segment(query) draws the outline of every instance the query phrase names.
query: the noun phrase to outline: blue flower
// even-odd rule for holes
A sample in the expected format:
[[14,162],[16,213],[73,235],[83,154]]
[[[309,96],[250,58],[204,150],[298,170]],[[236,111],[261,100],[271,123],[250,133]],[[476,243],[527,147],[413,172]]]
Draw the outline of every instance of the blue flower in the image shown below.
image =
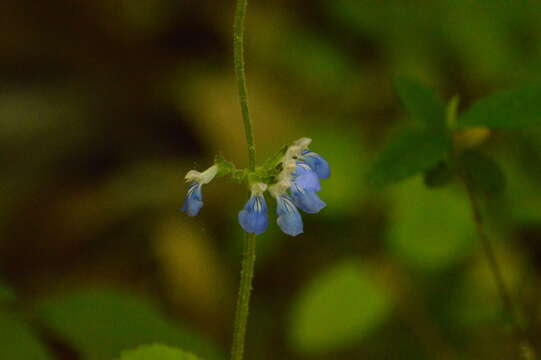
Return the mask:
[[189,186],[187,194],[184,202],[182,206],[181,211],[185,212],[188,215],[193,217],[197,215],[203,205],[201,187],[202,189],[202,184],[194,181]]
[[307,213],[313,214],[318,212],[327,205],[321,200],[315,191],[306,190],[301,187],[295,182],[291,186],[290,190],[294,204],[300,209]]
[[302,161],[297,161],[295,169],[291,175],[294,183],[304,190],[313,191],[317,192],[321,190],[320,182],[318,176],[306,162]]
[[238,217],[240,225],[247,233],[260,234],[266,230],[268,226],[268,211],[265,199],[262,193],[252,192],[251,196],[247,202],[243,210],[239,212]]
[[190,184],[188,190],[185,200],[180,210],[184,212],[189,216],[196,216],[199,212],[203,205],[202,190],[202,185],[206,184],[213,180],[218,172],[218,165],[213,165],[203,172],[199,172],[195,170],[190,170],[185,177],[186,181]]
[[318,176],[318,177],[322,179],[326,179],[330,177],[330,168],[328,162],[320,155],[314,152],[308,150],[304,150],[302,154],[302,158]]
[[291,236],[295,236],[303,232],[303,224],[302,217],[289,196],[285,194],[276,196],[277,206],[276,213],[278,217],[277,219],[277,223],[283,232]]

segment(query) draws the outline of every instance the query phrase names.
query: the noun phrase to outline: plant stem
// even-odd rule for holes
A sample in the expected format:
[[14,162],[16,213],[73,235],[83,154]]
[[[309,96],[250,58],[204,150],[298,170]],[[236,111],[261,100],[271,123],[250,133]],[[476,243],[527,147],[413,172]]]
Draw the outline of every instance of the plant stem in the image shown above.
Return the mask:
[[249,308],[250,296],[254,271],[256,242],[256,236],[253,234],[245,234],[243,255],[240,284],[236,307],[233,341],[231,352],[231,360],[240,360],[243,358],[245,337],[247,321],[249,313]]
[[[250,172],[255,172],[256,154],[253,131],[248,102],[245,70],[244,51],[244,25],[247,8],[247,0],[237,0],[236,7],[234,25],[234,38],[233,42],[234,54],[234,66],[245,133],[247,144],[249,165],[248,168]],[[250,298],[256,253],[256,234],[245,234],[243,256],[238,297],[237,300],[234,327],[233,341],[231,351],[231,360],[243,360],[246,329],[249,312]]]
[[473,218],[482,247],[487,259],[497,287],[499,295],[502,301],[505,310],[508,314],[515,328],[517,339],[520,344],[520,356],[526,360],[534,358],[536,352],[533,346],[533,342],[528,339],[528,334],[522,325],[521,319],[518,310],[513,301],[508,288],[504,280],[502,271],[494,252],[492,244],[486,232],[479,202],[471,183],[468,177],[463,174],[462,177],[468,196],[472,211]]
[[254,171],[255,169],[256,155],[252,125],[248,103],[245,71],[244,50],[244,24],[247,8],[247,0],[237,0],[234,25],[234,65],[243,120],[246,139],[247,141],[249,164],[249,170]]
[[492,244],[487,235],[481,213],[481,209],[478,200],[470,182],[466,177],[463,178],[472,211],[473,218],[480,241],[488,262],[496,284],[501,300],[506,311],[514,322],[518,325],[518,319],[515,306],[510,295],[510,293],[505,283],[501,269],[494,252]]

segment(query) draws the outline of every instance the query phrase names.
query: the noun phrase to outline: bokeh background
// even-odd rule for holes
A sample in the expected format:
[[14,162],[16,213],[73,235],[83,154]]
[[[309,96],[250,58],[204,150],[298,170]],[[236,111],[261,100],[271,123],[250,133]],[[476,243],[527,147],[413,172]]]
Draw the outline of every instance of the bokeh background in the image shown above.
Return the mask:
[[[42,1],[4,0],[0,6],[0,293],[0,354],[2,359],[104,360],[117,358],[122,350],[154,342],[180,346],[210,360],[227,358],[240,265],[242,233],[235,218],[249,195],[244,187],[220,179],[205,187],[205,206],[197,218],[189,218],[179,211],[186,189],[182,176],[190,169],[204,170],[218,153],[244,167],[247,158],[232,66],[231,35],[234,1],[144,0]],[[305,216],[305,234],[292,238],[280,233],[274,223],[259,240],[246,359],[515,359],[517,346],[475,234],[464,189],[456,184],[441,190],[427,190],[419,177],[384,190],[369,188],[363,178],[370,163],[407,116],[391,88],[394,76],[409,76],[428,84],[446,99],[460,93],[462,109],[484,95],[541,79],[541,4],[536,1],[399,1],[323,0],[252,1],[248,10],[246,42],[247,74],[259,161],[301,136],[313,137],[312,149],[329,159],[333,173],[320,196],[329,204],[320,214]],[[492,134],[480,150],[495,157],[508,175],[506,193],[485,201],[488,225],[510,288],[534,337],[539,334],[541,250],[541,129]]]

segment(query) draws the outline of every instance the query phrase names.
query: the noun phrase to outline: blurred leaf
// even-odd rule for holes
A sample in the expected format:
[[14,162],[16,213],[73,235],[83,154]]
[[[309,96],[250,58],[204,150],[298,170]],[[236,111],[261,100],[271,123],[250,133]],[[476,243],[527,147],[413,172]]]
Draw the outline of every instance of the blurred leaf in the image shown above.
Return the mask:
[[429,169],[444,158],[449,147],[449,140],[446,134],[442,131],[431,131],[415,129],[407,130],[400,134],[383,151],[376,160],[371,169],[368,175],[368,182],[379,187],[400,181]]
[[508,67],[513,66],[516,52],[512,47],[517,43],[512,39],[512,34],[509,30],[509,24],[515,20],[511,17],[511,9],[514,3],[518,3],[522,1],[480,1],[458,0],[456,1],[439,1],[441,16],[437,25],[441,32],[440,37],[440,46],[444,45],[453,55],[457,59],[465,77],[471,82],[481,83],[492,80],[496,77],[508,76],[510,72]]
[[424,183],[427,187],[432,188],[436,188],[444,186],[450,183],[454,179],[454,174],[447,163],[442,161],[435,166],[425,172],[423,176]]
[[225,277],[226,271],[221,268],[216,248],[212,244],[208,233],[204,231],[191,220],[184,217],[179,219],[178,213],[170,218],[165,217],[158,227],[152,243],[156,258],[156,269],[160,271],[162,275],[160,279],[163,283],[164,292],[167,296],[169,301],[180,308],[189,308],[192,314],[211,318],[222,314],[227,306],[232,303],[228,297],[229,293],[224,285],[228,283]]
[[122,353],[120,360],[198,360],[199,358],[192,354],[183,351],[179,349],[173,348],[163,345],[156,344],[154,345],[143,346],[137,349],[128,351]]
[[516,159],[507,157],[501,163],[503,170],[506,175],[506,190],[503,195],[506,200],[502,209],[507,213],[507,217],[520,225],[533,225],[537,226],[541,221],[541,213],[539,210],[539,204],[541,204],[541,193],[539,190],[539,177],[529,175],[525,169],[517,163]]
[[43,360],[51,360],[52,358],[47,352],[46,348],[37,338],[28,325],[13,315],[4,310],[0,310],[0,359],[20,359]]
[[541,124],[541,85],[534,85],[511,91],[503,91],[486,97],[471,106],[458,120],[458,125],[469,126],[485,126],[499,128],[517,128],[529,125]]
[[[493,320],[500,314],[505,311],[502,307],[500,296],[494,280],[494,276],[484,254],[477,252],[465,268],[465,273],[461,279],[461,285],[456,289],[457,294],[452,296],[446,308],[449,312],[449,323],[463,329]],[[494,244],[495,254],[501,267],[505,272],[505,281],[511,293],[520,292],[527,272],[528,262],[521,253],[510,247],[504,245],[505,240],[500,236],[493,234],[496,238]]]
[[459,95],[454,95],[449,101],[446,106],[445,112],[445,116],[448,128],[449,127],[453,127],[456,122],[458,118],[458,114],[460,102],[460,98]]
[[83,354],[84,359],[91,360],[111,359],[119,356],[122,351],[146,344],[157,342],[192,350],[208,359],[221,359],[217,351],[212,346],[190,331],[172,323],[160,313],[154,305],[144,299],[111,291],[97,290],[85,290],[62,297],[45,301],[38,305],[38,314],[48,327],[62,337]]
[[336,264],[331,268],[320,274],[301,290],[293,305],[291,316],[289,337],[292,344],[298,352],[311,354],[324,354],[343,349],[357,343],[383,323],[390,313],[391,303],[385,292],[363,268],[354,259]]
[[502,191],[505,187],[505,177],[501,168],[493,159],[477,151],[466,151],[461,157],[461,161],[469,181],[475,190],[489,194],[494,194]]
[[357,136],[349,129],[334,126],[330,127],[322,127],[311,132],[313,140],[311,146],[311,150],[322,155],[328,161],[331,168],[332,174],[329,178],[321,182],[322,186],[321,198],[327,203],[329,211],[324,210],[323,214],[333,215],[332,214],[355,211],[357,210],[361,201],[368,194],[368,189],[359,187],[359,179],[362,179],[363,175],[366,171],[366,166],[367,160],[366,151],[361,139]]
[[395,90],[403,104],[406,108],[413,119],[424,125],[431,127],[445,128],[445,112],[446,108],[444,103],[432,90],[415,80],[404,78],[397,78],[394,83]]
[[455,263],[465,256],[471,244],[474,228],[471,218],[469,204],[463,192],[457,192],[452,188],[444,188],[438,191],[432,191],[423,186],[420,181],[414,180],[397,187],[394,196],[395,203],[388,238],[390,249],[396,257],[415,267],[425,270],[442,270]]
[[260,40],[253,43],[258,49],[257,54],[262,57],[264,63],[277,65],[288,71],[295,81],[291,82],[289,86],[302,86],[310,90],[310,94],[327,93],[343,96],[343,89],[354,82],[359,69],[357,64],[348,52],[317,32],[307,30],[303,27],[298,27],[298,22],[292,20],[285,16],[276,16],[270,17],[265,12],[265,16],[258,19],[258,36],[253,38]]

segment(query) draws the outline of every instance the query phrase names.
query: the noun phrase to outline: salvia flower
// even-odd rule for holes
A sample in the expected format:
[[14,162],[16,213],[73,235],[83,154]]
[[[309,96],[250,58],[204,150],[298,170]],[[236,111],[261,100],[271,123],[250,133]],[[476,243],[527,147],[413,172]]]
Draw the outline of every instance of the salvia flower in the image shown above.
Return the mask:
[[268,226],[268,208],[263,193],[267,189],[267,185],[263,183],[254,183],[251,188],[251,195],[243,210],[239,212],[238,218],[241,226],[247,233],[260,234],[266,230]]
[[272,186],[269,190],[275,198],[277,202],[276,212],[277,218],[277,223],[281,230],[288,235],[295,236],[303,232],[303,220],[298,210],[290,197],[285,190],[290,184],[284,185],[279,183]]
[[184,202],[181,209],[185,213],[190,216],[196,216],[199,212],[203,205],[202,189],[202,185],[206,184],[213,180],[218,171],[218,165],[213,165],[203,172],[199,172],[195,170],[191,170],[186,174],[185,179],[190,185]]
[[235,180],[251,183],[251,195],[238,215],[239,224],[247,233],[260,234],[266,231],[269,222],[267,205],[264,194],[267,189],[276,200],[276,207],[277,223],[281,230],[288,235],[295,236],[303,232],[303,221],[299,209],[309,214],[317,213],[327,205],[321,200],[317,193],[321,190],[320,180],[330,177],[330,170],[328,162],[320,155],[308,149],[312,140],[308,138],[301,138],[294,142],[275,160],[270,160],[253,171],[237,170],[233,164],[218,156],[215,165],[201,173],[194,170],[189,171],[185,178],[189,184],[188,192],[181,210],[193,217],[198,214],[203,205],[202,185],[209,183],[216,176],[231,175]]

